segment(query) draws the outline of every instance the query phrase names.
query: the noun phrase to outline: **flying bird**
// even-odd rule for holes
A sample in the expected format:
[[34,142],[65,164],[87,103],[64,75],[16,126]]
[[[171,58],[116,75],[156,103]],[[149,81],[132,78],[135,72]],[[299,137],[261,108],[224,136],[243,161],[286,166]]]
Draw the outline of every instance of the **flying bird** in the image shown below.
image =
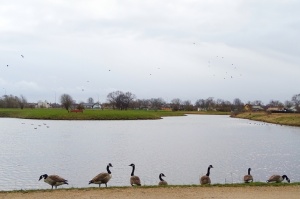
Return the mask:
[[21,55],[22,58],[24,58],[24,55]]

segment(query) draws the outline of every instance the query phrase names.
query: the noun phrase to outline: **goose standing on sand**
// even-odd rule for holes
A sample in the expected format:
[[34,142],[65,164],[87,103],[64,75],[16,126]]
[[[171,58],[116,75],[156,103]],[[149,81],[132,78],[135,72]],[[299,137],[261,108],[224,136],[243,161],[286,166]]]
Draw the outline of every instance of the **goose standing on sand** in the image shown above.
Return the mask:
[[267,179],[267,183],[272,182],[280,183],[281,182],[285,179],[286,179],[288,183],[290,183],[290,179],[285,175],[282,176],[278,175],[272,175],[269,179],[268,181]]
[[111,163],[109,163],[106,168],[107,170],[107,172],[103,172],[94,177],[93,179],[89,181],[89,184],[99,184],[99,188],[101,185],[101,184],[105,184],[107,188],[107,184],[110,179],[111,179],[112,175],[110,170],[109,167],[113,167]]
[[248,168],[248,175],[245,175],[244,178],[244,182],[246,183],[253,182],[253,178],[251,174],[250,175],[251,168]]
[[200,184],[202,185],[207,184],[211,184],[211,181],[209,176],[210,174],[210,169],[214,167],[211,165],[209,165],[207,172],[207,174],[206,175],[201,177],[200,180]]
[[163,178],[162,180],[162,177],[167,177],[162,173],[160,173],[159,176],[160,181],[158,185],[168,185],[167,180],[166,182]]
[[52,186],[52,190],[54,185],[56,189],[58,188],[56,187],[64,184],[68,184],[67,180],[66,180],[63,178],[57,175],[49,175],[49,176],[46,174],[42,175],[41,175],[39,179],[39,181],[44,178],[44,182],[45,182]]
[[140,178],[139,177],[134,175],[135,167],[136,166],[132,163],[133,164],[128,165],[132,167],[131,177],[130,178],[130,182],[131,186],[138,185],[136,186],[141,186]]

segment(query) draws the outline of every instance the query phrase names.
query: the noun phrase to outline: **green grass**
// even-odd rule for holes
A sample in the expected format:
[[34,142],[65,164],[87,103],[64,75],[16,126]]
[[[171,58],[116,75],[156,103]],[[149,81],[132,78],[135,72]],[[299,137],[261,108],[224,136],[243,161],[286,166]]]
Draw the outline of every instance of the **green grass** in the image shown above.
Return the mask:
[[22,109],[24,110],[18,109],[0,109],[0,117],[11,118],[35,119],[56,120],[138,120],[157,119],[161,119],[162,117],[175,116],[183,116],[187,114],[212,114],[217,115],[224,114],[228,115],[230,113],[216,112],[196,112],[190,111],[192,112],[176,111],[166,111],[144,110],[94,110],[88,109],[83,111],[83,113],[79,113],[69,112],[64,109]]
[[132,110],[85,110],[81,113],[68,112],[63,109],[22,109],[24,110],[18,109],[0,109],[0,117],[12,118],[35,119],[58,120],[137,120],[156,119],[160,119],[167,116],[183,116],[186,114],[183,112],[161,111]]
[[[252,183],[243,183],[223,184],[202,185],[195,184],[187,185],[177,185],[159,186],[155,185],[147,186],[137,186],[133,188],[137,188],[142,189],[153,188],[180,188],[197,187],[201,188],[202,187],[249,187],[269,187],[290,186],[300,186],[300,182],[288,183],[272,183],[258,182],[254,182]],[[111,186],[107,187],[103,187],[101,188],[95,187],[87,187],[79,188],[73,187],[69,188],[61,187],[57,189],[42,189],[22,190],[2,191],[0,191],[0,193],[16,193],[21,192],[21,193],[42,192],[50,192],[55,190],[56,191],[81,190],[83,191],[105,189],[128,189],[128,188],[132,189],[132,187],[130,186]]]

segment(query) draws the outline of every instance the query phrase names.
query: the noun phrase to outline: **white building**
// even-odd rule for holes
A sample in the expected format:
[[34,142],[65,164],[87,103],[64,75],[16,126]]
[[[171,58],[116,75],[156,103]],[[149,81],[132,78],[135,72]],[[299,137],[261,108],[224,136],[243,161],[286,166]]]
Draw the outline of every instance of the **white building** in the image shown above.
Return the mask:
[[51,107],[49,103],[45,100],[44,102],[40,100],[41,101],[38,101],[37,105],[36,103],[36,108],[50,108]]

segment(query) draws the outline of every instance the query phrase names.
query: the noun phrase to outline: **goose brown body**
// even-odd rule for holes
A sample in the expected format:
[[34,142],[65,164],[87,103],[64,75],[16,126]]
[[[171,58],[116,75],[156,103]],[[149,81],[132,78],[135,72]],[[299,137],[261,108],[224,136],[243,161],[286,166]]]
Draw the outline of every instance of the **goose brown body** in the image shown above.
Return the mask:
[[289,184],[290,183],[290,179],[285,175],[282,176],[278,175],[273,175],[267,180],[268,184],[270,182],[274,182],[279,183],[283,181],[285,178]]
[[107,172],[104,172],[100,173],[93,178],[93,179],[89,181],[89,184],[99,184],[99,188],[101,185],[101,184],[105,184],[107,188],[107,184],[112,177],[111,171],[110,171],[109,167],[112,167],[112,165],[110,162],[107,166]]
[[211,184],[211,180],[209,176],[210,174],[210,169],[214,167],[211,165],[209,165],[207,172],[207,174],[206,175],[201,177],[200,180],[200,184],[202,185],[207,184]]
[[248,169],[248,174],[244,176],[244,182],[246,183],[253,182],[253,176],[250,174],[251,168]]
[[141,186],[141,182],[139,177],[134,175],[135,167],[135,165],[133,164],[128,165],[131,166],[132,166],[132,170],[131,174],[130,181],[131,186],[138,185],[136,186]]
[[168,185],[167,180],[166,182],[163,178],[162,180],[162,177],[166,177],[162,172],[159,176],[160,182],[157,184],[161,186],[165,185],[163,186]]
[[52,188],[52,190],[54,186],[57,190],[57,186],[63,185],[64,184],[68,184],[67,180],[57,175],[51,175],[43,174],[45,175],[41,175],[39,179],[40,180],[44,178],[44,182],[45,182],[53,187]]

